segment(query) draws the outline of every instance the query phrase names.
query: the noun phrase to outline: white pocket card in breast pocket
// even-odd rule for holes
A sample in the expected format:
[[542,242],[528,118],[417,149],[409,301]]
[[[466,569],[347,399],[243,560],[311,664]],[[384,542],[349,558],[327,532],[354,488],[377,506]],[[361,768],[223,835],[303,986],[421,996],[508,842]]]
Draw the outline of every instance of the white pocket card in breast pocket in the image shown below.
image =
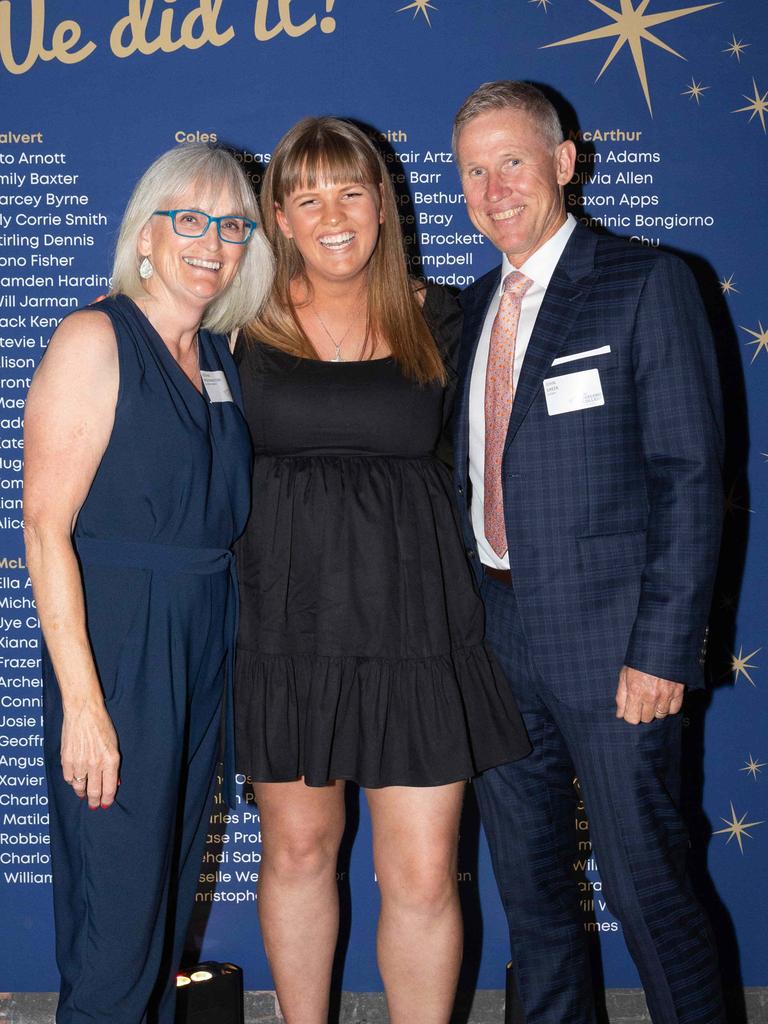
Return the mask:
[[598,368],[594,368],[545,379],[543,383],[548,412],[550,416],[601,406],[605,404]]
[[201,378],[206,392],[211,403],[232,402],[233,398],[225,375],[223,371],[210,371],[200,370]]

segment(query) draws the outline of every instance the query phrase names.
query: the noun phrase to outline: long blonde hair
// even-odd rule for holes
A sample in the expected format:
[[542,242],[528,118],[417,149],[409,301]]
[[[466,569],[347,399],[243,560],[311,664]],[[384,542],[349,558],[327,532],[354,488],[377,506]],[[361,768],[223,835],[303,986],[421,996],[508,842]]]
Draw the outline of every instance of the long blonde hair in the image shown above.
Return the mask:
[[275,149],[265,175],[261,194],[262,224],[276,255],[276,274],[273,289],[261,314],[245,328],[248,342],[260,341],[300,357],[317,358],[317,353],[299,323],[291,295],[291,282],[300,279],[311,297],[311,287],[301,255],[293,239],[285,238],[276,221],[276,205],[283,209],[287,198],[299,188],[315,188],[318,182],[366,184],[381,188],[383,217],[378,241],[368,266],[368,324],[370,336],[384,338],[403,373],[421,383],[445,380],[445,371],[437,346],[422,316],[407,273],[400,222],[392,183],[383,161],[370,139],[354,124],[333,117],[303,118],[282,138]]

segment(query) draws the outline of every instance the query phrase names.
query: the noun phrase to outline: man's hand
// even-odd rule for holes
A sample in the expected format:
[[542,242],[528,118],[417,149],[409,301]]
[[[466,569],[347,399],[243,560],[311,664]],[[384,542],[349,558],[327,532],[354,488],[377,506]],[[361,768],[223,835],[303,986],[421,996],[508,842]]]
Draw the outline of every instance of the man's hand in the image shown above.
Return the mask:
[[682,706],[684,695],[684,684],[667,680],[624,666],[621,670],[616,695],[617,717],[622,718],[630,724],[649,723],[655,719],[659,719],[678,713]]

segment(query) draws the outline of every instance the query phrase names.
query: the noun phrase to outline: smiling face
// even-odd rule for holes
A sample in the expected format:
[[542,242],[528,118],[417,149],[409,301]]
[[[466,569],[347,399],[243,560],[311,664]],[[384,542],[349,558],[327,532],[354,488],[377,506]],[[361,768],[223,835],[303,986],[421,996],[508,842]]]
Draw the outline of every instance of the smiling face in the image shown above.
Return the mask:
[[457,144],[457,156],[468,213],[473,224],[518,268],[560,228],[566,218],[561,188],[572,178],[575,161],[575,146],[568,140],[554,147],[525,111],[507,107],[480,114],[467,123],[460,133]]
[[[165,216],[152,216],[141,232],[139,238],[139,257],[150,256],[155,272],[143,285],[151,296],[202,309],[220,296],[232,282],[245,251],[245,246],[223,242],[219,239],[216,225],[212,222],[204,236],[193,238],[177,235],[170,218]],[[226,190],[214,198],[207,197],[193,186],[174,198],[170,205],[175,209],[197,210],[216,216],[239,213],[236,203]]]
[[300,187],[287,196],[282,206],[276,204],[276,219],[282,235],[294,242],[303,260],[307,276],[312,284],[352,282],[364,276],[378,241],[380,226],[384,220],[381,193],[377,185],[366,183],[333,183],[320,179],[311,187]]

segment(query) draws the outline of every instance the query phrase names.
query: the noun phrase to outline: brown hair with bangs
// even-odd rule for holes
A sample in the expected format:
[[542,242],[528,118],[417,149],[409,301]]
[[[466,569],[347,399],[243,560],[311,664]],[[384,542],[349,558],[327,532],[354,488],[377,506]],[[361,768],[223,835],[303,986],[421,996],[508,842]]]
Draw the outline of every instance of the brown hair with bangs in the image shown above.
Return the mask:
[[314,188],[318,183],[379,185],[383,204],[383,218],[378,241],[368,267],[368,336],[385,339],[404,375],[423,383],[446,380],[444,367],[436,344],[422,316],[407,273],[402,235],[393,186],[382,158],[369,138],[355,125],[333,117],[303,118],[282,138],[275,149],[265,175],[260,199],[264,230],[276,253],[276,275],[272,292],[262,313],[245,330],[247,341],[260,341],[303,358],[317,358],[317,353],[299,323],[291,295],[291,281],[302,278],[308,293],[312,293],[302,257],[294,241],[285,237],[277,224],[276,207],[283,207],[287,198],[299,188]]

